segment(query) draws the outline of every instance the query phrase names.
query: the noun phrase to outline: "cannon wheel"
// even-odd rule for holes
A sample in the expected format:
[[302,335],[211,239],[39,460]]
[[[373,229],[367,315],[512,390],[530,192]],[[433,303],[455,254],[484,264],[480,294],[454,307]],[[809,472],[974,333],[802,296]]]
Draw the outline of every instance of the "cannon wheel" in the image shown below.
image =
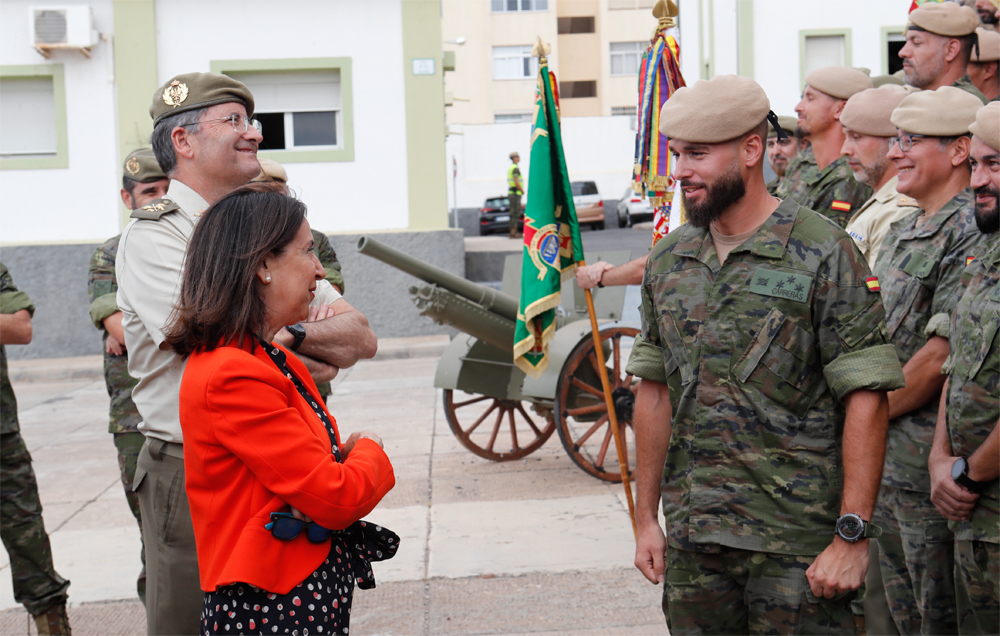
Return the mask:
[[[564,365],[559,379],[555,401],[555,419],[563,446],[573,461],[586,472],[602,480],[620,483],[622,479],[619,462],[602,389],[592,337],[588,335],[572,352]],[[635,462],[634,452],[635,442],[632,427],[632,408],[639,381],[623,371],[627,361],[627,353],[639,329],[624,327],[614,327],[600,332],[601,340],[611,349],[606,361],[610,385],[616,405],[616,412],[629,460],[629,475],[634,474]]]
[[[537,450],[555,432],[555,425],[550,412],[544,416],[537,413],[528,413],[532,406],[532,402],[493,398],[489,396],[466,393],[445,388],[443,398],[446,419],[453,433],[461,444],[476,455],[492,461],[509,461],[522,458]],[[464,427],[459,418],[466,419]]]

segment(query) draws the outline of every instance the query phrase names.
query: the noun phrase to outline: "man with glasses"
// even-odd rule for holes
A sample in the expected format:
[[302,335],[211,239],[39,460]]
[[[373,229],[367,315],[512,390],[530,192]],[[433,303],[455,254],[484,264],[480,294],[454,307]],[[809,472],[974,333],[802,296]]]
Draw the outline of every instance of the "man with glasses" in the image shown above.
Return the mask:
[[[129,356],[129,373],[139,381],[131,395],[144,421],[138,426],[147,438],[138,458],[134,489],[138,492],[147,551],[147,629],[150,634],[197,634],[204,593],[200,590],[195,542],[184,484],[183,444],[178,402],[184,359],[163,348],[163,331],[177,298],[186,248],[195,224],[211,204],[233,190],[248,183],[261,171],[255,156],[261,137],[259,123],[252,119],[255,100],[246,86],[226,76],[207,73],[188,73],[174,77],[155,91],[149,113],[154,120],[152,147],[158,163],[171,181],[167,195],[134,211],[120,241],[116,265],[118,305],[123,313],[122,325]],[[322,321],[308,324],[300,333],[287,335],[292,347],[327,365],[330,379],[339,367],[352,366],[360,358],[373,356],[377,344],[365,317],[347,304],[326,280],[318,281],[313,305],[327,305],[335,315]]]
[[931,486],[927,463],[933,440],[940,392],[945,379],[939,372],[949,350],[951,313],[963,293],[962,270],[983,244],[975,223],[968,161],[970,145],[969,128],[982,104],[973,94],[948,85],[933,91],[919,91],[903,99],[890,117],[898,132],[887,155],[899,171],[897,190],[913,199],[920,208],[891,226],[875,269],[887,314],[887,335],[904,367],[905,387],[889,393],[889,424],[885,461],[875,523],[884,528],[879,544],[882,577],[890,610],[900,634],[954,634],[957,630],[953,568],[953,534],[930,500]]
[[906,42],[898,54],[903,61],[904,80],[906,84],[924,90],[934,90],[943,86],[953,86],[971,93],[986,104],[986,98],[973,84],[967,73],[967,66],[976,41],[975,31],[979,24],[978,16],[972,8],[953,2],[929,2],[910,12],[906,35]]

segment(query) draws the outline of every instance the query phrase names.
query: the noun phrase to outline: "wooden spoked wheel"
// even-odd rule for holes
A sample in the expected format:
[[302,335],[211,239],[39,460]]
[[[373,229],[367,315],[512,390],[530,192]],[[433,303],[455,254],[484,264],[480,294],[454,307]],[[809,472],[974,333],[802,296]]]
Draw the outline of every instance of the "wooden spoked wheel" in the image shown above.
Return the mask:
[[[589,474],[609,482],[622,482],[621,470],[598,369],[598,364],[592,338],[588,335],[571,353],[564,366],[558,383],[555,404],[555,420],[563,446],[574,462]],[[600,332],[610,385],[631,475],[635,468],[635,442],[632,424],[632,413],[639,380],[624,372],[638,328],[616,327]]]
[[454,435],[463,446],[478,456],[494,461],[509,461],[525,457],[539,448],[554,433],[555,427],[551,413],[551,407],[544,409],[534,406],[531,402],[496,398],[446,389],[443,398],[445,412],[448,423]]

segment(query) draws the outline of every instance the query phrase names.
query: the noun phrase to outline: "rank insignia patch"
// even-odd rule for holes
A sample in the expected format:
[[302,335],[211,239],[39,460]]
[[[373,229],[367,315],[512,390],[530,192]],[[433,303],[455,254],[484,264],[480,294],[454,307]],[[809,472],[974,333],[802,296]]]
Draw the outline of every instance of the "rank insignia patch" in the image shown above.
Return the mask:
[[881,289],[878,278],[874,276],[865,278],[866,287],[872,292],[880,292]]
[[831,209],[841,212],[846,212],[850,211],[852,206],[850,202],[834,200],[831,205]]
[[970,265],[975,259],[977,257],[973,256],[967,256],[966,259],[966,266]]

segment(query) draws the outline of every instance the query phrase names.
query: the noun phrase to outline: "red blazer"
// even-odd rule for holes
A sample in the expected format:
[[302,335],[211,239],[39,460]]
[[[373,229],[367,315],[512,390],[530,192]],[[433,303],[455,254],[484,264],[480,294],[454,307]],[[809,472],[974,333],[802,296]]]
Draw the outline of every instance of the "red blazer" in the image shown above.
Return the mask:
[[[360,439],[344,463],[334,462],[329,437],[321,421],[298,392],[293,382],[282,374],[259,345],[251,355],[248,344],[242,349],[235,344],[192,355],[187,362],[180,389],[180,421],[183,428],[186,484],[197,549],[201,588],[206,592],[234,582],[246,582],[271,592],[285,594],[314,571],[329,554],[330,542],[312,544],[303,532],[291,542],[277,539],[265,528],[271,512],[287,511],[290,504],[325,528],[342,529],[370,513],[395,484],[394,471],[384,451],[373,440]],[[287,366],[302,381],[317,401],[323,403],[305,366],[286,350]]]

